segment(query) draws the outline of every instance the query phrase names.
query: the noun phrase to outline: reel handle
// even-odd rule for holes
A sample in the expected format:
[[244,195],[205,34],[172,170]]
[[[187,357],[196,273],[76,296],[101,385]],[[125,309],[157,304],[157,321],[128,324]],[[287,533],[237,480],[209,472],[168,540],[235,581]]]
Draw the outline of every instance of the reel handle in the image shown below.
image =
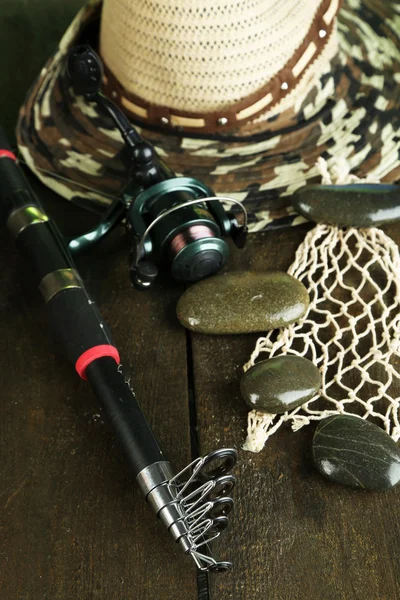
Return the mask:
[[159,158],[153,147],[140,136],[121,109],[120,110],[112,100],[100,92],[103,78],[103,66],[99,57],[89,44],[75,46],[69,53],[67,63],[67,71],[75,94],[82,95],[90,102],[96,102],[103,111],[110,116],[119,131],[128,151],[130,160],[129,167],[137,183],[144,188],[169,178],[174,177],[174,173]]

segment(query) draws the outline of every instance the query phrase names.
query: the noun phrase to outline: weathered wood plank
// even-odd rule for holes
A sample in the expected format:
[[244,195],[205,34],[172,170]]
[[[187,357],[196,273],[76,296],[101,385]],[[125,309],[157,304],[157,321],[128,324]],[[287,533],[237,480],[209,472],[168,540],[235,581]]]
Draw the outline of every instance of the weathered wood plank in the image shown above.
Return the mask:
[[[236,472],[238,481],[235,491],[236,502],[230,525],[215,545],[215,553],[234,562],[233,571],[225,576],[211,578],[211,600],[251,600],[261,598],[276,600],[348,600],[352,599],[391,600],[400,596],[400,525],[397,516],[400,509],[400,488],[384,494],[357,491],[334,485],[322,479],[311,465],[310,444],[315,425],[311,425],[293,434],[289,426],[278,431],[268,442],[264,450],[258,455],[240,451]],[[257,336],[210,336],[195,334],[192,339],[199,439],[203,452],[216,447],[234,445],[240,449],[246,435],[247,411],[238,391],[241,369],[254,347]],[[229,265],[230,270],[253,269],[258,271],[274,268],[286,270],[294,258],[294,252],[306,233],[304,227],[293,230],[250,236],[246,251],[234,253]],[[386,231],[400,243],[400,228],[392,226]]]
[[[112,433],[104,422],[102,410],[87,384],[79,379],[56,347],[47,328],[46,318],[39,293],[30,287],[25,269],[18,259],[12,240],[3,230],[0,240],[0,365],[1,543],[0,597],[9,600],[69,599],[148,600],[194,600],[197,596],[195,570],[191,560],[183,555],[143,499]],[[128,278],[128,251],[121,232],[116,232],[110,240],[76,261],[82,275],[112,331],[124,364],[143,410],[168,458],[180,469],[190,461],[190,451],[185,332],[169,315],[181,291],[179,287],[157,282],[152,291],[142,293],[133,291]],[[65,231],[70,233],[84,230],[91,217],[58,199],[56,204],[45,203]]]

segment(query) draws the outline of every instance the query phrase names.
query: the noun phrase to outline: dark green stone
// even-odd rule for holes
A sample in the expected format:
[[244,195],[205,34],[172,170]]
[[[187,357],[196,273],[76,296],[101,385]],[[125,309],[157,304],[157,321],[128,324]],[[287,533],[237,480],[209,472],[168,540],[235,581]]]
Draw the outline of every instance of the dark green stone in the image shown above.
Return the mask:
[[312,444],[314,465],[326,477],[335,482],[354,487],[372,490],[387,490],[395,486],[400,480],[400,451],[397,445],[387,433],[379,427],[359,417],[346,415],[340,415],[327,418],[320,423],[315,432]]
[[400,221],[400,190],[398,185],[380,184],[354,184],[352,185],[316,185],[303,187],[296,191],[292,198],[292,204],[296,211],[311,221],[343,227],[377,227],[389,223]]
[[240,387],[242,396],[250,408],[275,414],[283,413],[302,405],[318,391],[321,383],[321,377],[318,369],[313,363],[302,357],[285,355],[287,356],[278,356],[258,363],[245,372],[241,380]]
[[194,331],[211,334],[234,334],[264,331],[281,327],[298,320],[304,315],[309,303],[308,292],[301,282],[284,272],[253,273],[249,272],[235,272],[209,278],[199,282],[187,289],[178,302],[177,311],[178,319],[185,327]]

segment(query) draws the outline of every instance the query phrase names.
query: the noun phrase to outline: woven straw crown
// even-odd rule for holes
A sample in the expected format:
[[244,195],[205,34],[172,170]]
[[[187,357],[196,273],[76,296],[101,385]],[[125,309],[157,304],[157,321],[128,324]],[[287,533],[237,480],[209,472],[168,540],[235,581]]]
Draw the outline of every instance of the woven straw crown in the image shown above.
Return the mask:
[[208,131],[262,117],[270,118],[271,111],[279,112],[293,105],[305,83],[309,86],[312,80],[319,77],[327,63],[337,51],[335,19],[339,6],[339,0],[172,0],[165,2],[158,0],[104,0],[100,37],[100,50],[107,69],[107,83],[111,94],[124,108],[143,120],[155,123]]

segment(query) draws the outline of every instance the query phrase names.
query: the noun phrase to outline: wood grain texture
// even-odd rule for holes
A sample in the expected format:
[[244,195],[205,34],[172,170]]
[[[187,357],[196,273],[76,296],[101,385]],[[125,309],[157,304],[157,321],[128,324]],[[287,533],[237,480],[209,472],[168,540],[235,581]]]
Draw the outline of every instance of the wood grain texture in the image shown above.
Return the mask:
[[[394,600],[400,597],[400,524],[398,518],[400,507],[400,488],[383,493],[358,491],[332,484],[324,480],[314,469],[311,462],[311,441],[315,425],[311,425],[294,434],[287,425],[272,436],[261,454],[253,454],[240,450],[246,436],[247,408],[240,396],[239,385],[243,364],[248,360],[258,335],[238,336],[211,336],[192,334],[195,387],[199,436],[202,452],[221,446],[236,446],[239,450],[239,461],[236,470],[238,481],[234,493],[236,501],[230,524],[214,546],[215,553],[225,559],[233,559],[234,569],[225,576],[211,578],[211,600],[362,600]],[[251,235],[247,247],[243,252],[233,251],[228,269],[239,270],[287,269],[293,260],[295,251],[305,234],[306,228],[301,226],[295,230]],[[400,227],[392,226],[385,229],[396,242],[400,243]]]
[[[26,271],[18,258],[11,238],[4,231],[0,239],[0,391],[0,454],[1,458],[0,521],[0,597],[9,600],[69,600],[76,597],[82,600],[150,600],[195,600],[197,593],[195,568],[190,559],[184,556],[143,499],[89,385],[78,378],[51,338],[40,294],[30,286]],[[78,259],[77,264],[90,292],[111,328],[125,368],[142,407],[167,457],[179,470],[190,461],[190,451],[185,332],[171,316],[182,289],[156,282],[153,290],[145,293],[134,292],[128,279],[128,251],[122,231],[118,231],[95,251]],[[44,203],[66,233],[83,231],[92,217],[62,201]]]

